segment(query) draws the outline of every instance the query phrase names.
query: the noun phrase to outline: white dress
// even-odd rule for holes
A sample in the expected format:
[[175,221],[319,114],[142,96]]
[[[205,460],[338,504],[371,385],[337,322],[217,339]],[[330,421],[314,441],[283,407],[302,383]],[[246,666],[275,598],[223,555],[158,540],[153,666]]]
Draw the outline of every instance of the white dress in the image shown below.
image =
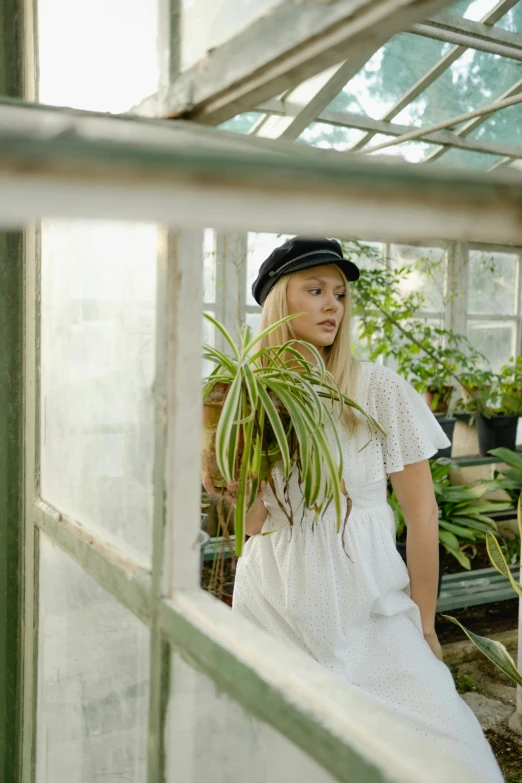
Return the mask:
[[[247,542],[236,571],[233,610],[283,642],[300,648],[339,678],[364,691],[376,701],[398,713],[409,726],[444,753],[469,766],[486,783],[500,783],[504,779],[475,715],[457,692],[449,668],[435,657],[423,636],[420,611],[410,597],[408,571],[396,547],[394,518],[386,499],[386,476],[410,464],[432,457],[437,450],[450,444],[423,398],[397,373],[375,364],[361,363],[356,399],[386,430],[387,438],[373,434],[370,445],[359,451],[369,438],[368,428],[362,425],[353,437],[341,426],[345,484],[354,504],[345,529],[344,548],[336,527],[334,511],[329,509],[312,529],[311,515],[299,508],[301,493],[296,476],[291,478],[289,492],[295,520],[292,531],[269,489],[265,498],[269,513],[262,531],[276,531],[267,536],[252,536]],[[281,473],[276,465],[273,475],[278,497],[283,498]]]

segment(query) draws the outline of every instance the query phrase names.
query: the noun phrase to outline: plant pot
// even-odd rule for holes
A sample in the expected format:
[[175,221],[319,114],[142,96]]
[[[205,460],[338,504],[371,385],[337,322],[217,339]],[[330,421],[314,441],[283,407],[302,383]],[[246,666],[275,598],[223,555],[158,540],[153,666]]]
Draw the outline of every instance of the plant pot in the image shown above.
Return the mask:
[[[203,439],[202,462],[203,472],[209,475],[214,487],[225,487],[225,482],[217,464],[215,444],[217,428],[225,399],[230,387],[223,383],[216,383],[203,404]],[[279,452],[276,439],[270,424],[266,421],[263,448],[263,453],[261,457],[260,480],[266,480],[279,456]],[[288,415],[278,398],[270,391],[269,395],[280,416],[284,428],[286,428],[290,420]],[[236,468],[238,474],[244,449],[243,431],[240,427],[238,444]]]
[[234,582],[228,582],[224,583],[221,591],[221,600],[229,606],[232,607],[234,584]]
[[486,456],[490,450],[501,447],[507,448],[514,451],[516,447],[516,435],[519,416],[513,415],[495,415],[488,419],[480,414],[476,418],[478,436],[479,450],[480,454]]
[[437,415],[436,417],[439,424],[451,443],[451,445],[443,449],[439,449],[434,457],[436,459],[443,457],[451,457],[452,449],[453,437],[456,421],[454,417],[441,416]]
[[[424,397],[428,405],[434,414],[440,414],[442,415],[447,414],[451,397],[455,388],[449,385],[445,385],[439,388],[429,388],[424,391]],[[434,400],[438,400],[434,408]]]
[[[439,596],[441,588],[442,579],[446,557],[446,550],[443,545],[439,542],[439,569],[438,586],[437,597]],[[406,543],[398,542],[396,544],[399,553],[407,566]]]

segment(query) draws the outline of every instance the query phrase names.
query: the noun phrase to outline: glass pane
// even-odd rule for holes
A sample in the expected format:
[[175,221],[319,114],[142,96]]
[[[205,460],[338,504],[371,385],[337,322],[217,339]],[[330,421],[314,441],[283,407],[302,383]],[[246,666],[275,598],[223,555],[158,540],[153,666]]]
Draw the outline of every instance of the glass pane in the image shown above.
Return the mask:
[[495,321],[489,322],[468,321],[468,325],[467,330],[469,339],[476,349],[483,353],[488,359],[490,368],[496,373],[502,365],[508,362],[515,352],[515,324]]
[[246,304],[257,304],[252,295],[252,285],[256,278],[260,267],[274,249],[284,243],[290,236],[268,233],[248,233],[246,288]]
[[378,119],[382,118],[408,89],[415,84],[430,67],[437,62],[449,46],[445,43],[407,33],[401,33],[395,36],[376,52],[356,76],[352,78],[338,95],[334,99],[328,108],[334,110],[352,112]]
[[515,33],[522,33],[522,3],[518,2],[505,16],[496,23],[496,26],[502,29]]
[[209,678],[192,667],[173,650],[171,660],[170,695],[167,722],[166,744],[167,760],[167,783],[202,783],[207,780],[216,783],[235,783],[242,780],[251,783],[333,783],[333,778],[296,746],[273,728],[254,718],[228,696],[220,692]]
[[232,38],[257,19],[276,7],[283,0],[222,0],[218,3],[213,0],[182,0],[182,23],[181,27],[182,39],[181,66],[184,71],[206,56],[209,52]]
[[474,314],[515,315],[517,292],[517,256],[508,254],[477,250],[471,250],[469,256],[468,299],[468,313]]
[[390,256],[392,267],[396,269],[405,266],[412,270],[401,286],[401,294],[406,295],[413,293],[419,293],[424,299],[424,305],[422,309],[436,312],[440,312],[443,306],[445,287],[445,270],[446,252],[440,248],[416,247],[402,245],[390,245]]
[[[427,155],[436,149],[436,145],[424,142],[414,141],[406,141],[396,145],[385,148],[372,154],[379,155],[394,155],[402,157],[405,160],[412,163],[422,162]],[[363,148],[364,151],[374,146],[391,141],[396,137],[382,134],[376,134]]]
[[350,148],[360,140],[364,134],[364,131],[332,125],[320,122],[314,122],[302,133],[298,140],[319,148],[328,149],[335,149],[339,151],[343,151]]
[[447,9],[451,13],[462,16],[473,21],[479,21],[493,9],[497,4],[497,0],[461,0]]
[[487,141],[495,141],[502,142],[518,146],[522,146],[522,106],[518,105],[514,105],[503,110],[486,119],[483,123],[470,134],[470,137],[480,139]]
[[149,661],[149,633],[145,627],[44,535],[40,535],[39,653],[38,672],[36,783],[145,783]]
[[42,366],[41,379],[42,497],[63,513],[89,525],[98,526],[122,540],[140,556],[150,560],[153,498],[154,410],[152,387],[154,375],[157,230],[154,225],[85,221],[44,222],[42,229]]
[[502,157],[478,152],[474,152],[456,148],[451,148],[439,158],[434,161],[431,165],[438,165],[444,167],[453,167],[483,170],[488,170],[502,159]]
[[261,312],[251,312],[246,314],[246,321],[247,325],[251,328],[254,334],[255,334],[259,325],[261,318]]
[[420,127],[431,125],[491,103],[522,77],[522,63],[480,51],[468,49],[417,98],[393,119],[395,123],[410,124]]
[[86,2],[71,2],[67,0],[38,0],[39,86],[39,100],[44,103],[105,112],[124,112],[157,90],[158,74],[157,38],[158,32],[157,1],[153,0],[90,0]]
[[244,112],[226,121],[218,126],[220,129],[232,132],[247,134],[252,130],[254,126],[263,115],[263,112]]
[[204,234],[203,263],[203,301],[207,303],[211,303],[215,302],[216,292],[216,264],[215,241],[215,233],[213,229],[205,229]]

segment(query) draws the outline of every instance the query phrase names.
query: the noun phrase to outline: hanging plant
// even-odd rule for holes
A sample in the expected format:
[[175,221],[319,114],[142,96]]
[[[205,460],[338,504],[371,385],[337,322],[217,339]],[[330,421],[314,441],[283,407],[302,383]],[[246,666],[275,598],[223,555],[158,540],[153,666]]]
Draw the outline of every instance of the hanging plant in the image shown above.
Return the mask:
[[[293,526],[293,512],[284,502],[290,478],[295,468],[302,490],[304,508],[314,511],[314,524],[333,502],[338,532],[346,523],[352,505],[343,478],[342,450],[337,432],[337,422],[342,416],[345,404],[353,407],[365,418],[370,430],[386,434],[381,426],[354,401],[340,391],[333,377],[327,370],[319,351],[311,344],[292,339],[282,346],[259,348],[261,340],[296,314],[277,321],[254,338],[248,326],[242,332],[240,344],[236,345],[224,326],[209,315],[204,315],[223,336],[230,350],[228,355],[208,345],[204,345],[204,357],[216,365],[209,377],[205,379],[203,392],[204,414],[203,468],[217,488],[236,484],[236,513],[235,517],[236,555],[242,555],[245,515],[255,502],[261,480],[268,482],[289,524]],[[285,484],[284,498],[278,497],[271,472],[276,462],[280,462]],[[304,347],[314,361],[308,361],[298,349]],[[330,445],[326,430],[328,426],[333,435],[334,447]]]

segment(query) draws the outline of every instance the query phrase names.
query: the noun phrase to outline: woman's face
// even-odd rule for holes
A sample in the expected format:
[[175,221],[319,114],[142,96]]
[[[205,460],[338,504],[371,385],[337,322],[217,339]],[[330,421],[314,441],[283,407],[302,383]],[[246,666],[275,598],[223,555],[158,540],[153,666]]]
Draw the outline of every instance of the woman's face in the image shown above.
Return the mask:
[[345,309],[346,284],[340,271],[336,265],[324,265],[299,271],[291,274],[287,288],[287,304],[289,314],[305,313],[289,322],[297,338],[308,342],[320,349],[332,345],[337,334]]

